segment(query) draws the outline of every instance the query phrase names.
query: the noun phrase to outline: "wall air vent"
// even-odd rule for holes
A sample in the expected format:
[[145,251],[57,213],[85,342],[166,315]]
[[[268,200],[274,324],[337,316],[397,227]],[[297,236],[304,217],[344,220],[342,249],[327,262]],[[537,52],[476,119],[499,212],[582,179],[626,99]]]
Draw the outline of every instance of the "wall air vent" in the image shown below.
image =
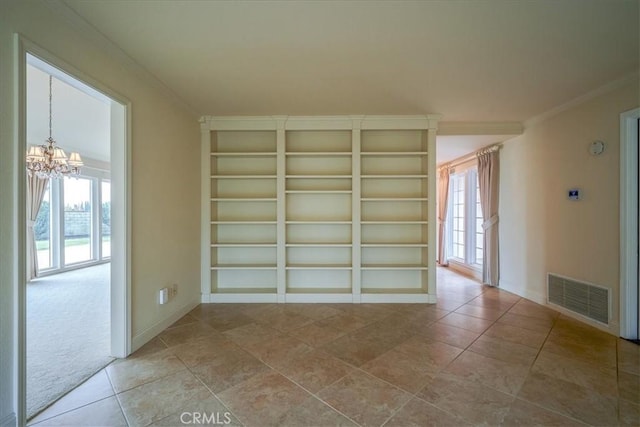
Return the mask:
[[599,322],[608,325],[609,321],[609,310],[610,302],[609,289],[549,273],[548,274],[548,302],[554,304]]

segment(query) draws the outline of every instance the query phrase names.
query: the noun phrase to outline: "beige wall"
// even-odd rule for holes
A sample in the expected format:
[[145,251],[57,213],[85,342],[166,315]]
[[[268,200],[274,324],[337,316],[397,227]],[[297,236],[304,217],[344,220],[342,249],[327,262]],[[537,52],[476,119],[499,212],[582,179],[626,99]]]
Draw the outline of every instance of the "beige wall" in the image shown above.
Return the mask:
[[[131,102],[132,162],[132,334],[146,339],[145,331],[151,331],[199,299],[199,238],[199,185],[199,143],[200,135],[197,117],[186,111],[146,81],[143,74],[133,71],[123,63],[91,44],[86,37],[72,29],[67,21],[54,14],[44,2],[1,0],[0,5],[0,402],[0,426],[10,422],[17,409],[17,373],[16,366],[17,295],[15,291],[20,284],[20,253],[18,229],[23,220],[19,214],[18,203],[23,172],[20,162],[24,154],[17,149],[14,107],[16,102],[15,79],[14,33],[17,32],[99,84],[125,97]],[[168,305],[160,307],[157,303],[157,289],[176,282],[180,285],[178,298]]]
[[[551,272],[604,286],[612,290],[613,306],[611,332],[617,334],[619,317],[619,183],[620,176],[619,157],[619,114],[639,106],[638,83],[634,82],[592,99],[526,129],[524,134],[505,143],[501,152],[500,229],[501,287],[541,303],[546,303],[546,273]],[[589,143],[599,139],[607,143],[606,151],[601,156],[591,156],[588,151]],[[582,189],[583,199],[576,202],[567,200],[566,191],[575,187]]]

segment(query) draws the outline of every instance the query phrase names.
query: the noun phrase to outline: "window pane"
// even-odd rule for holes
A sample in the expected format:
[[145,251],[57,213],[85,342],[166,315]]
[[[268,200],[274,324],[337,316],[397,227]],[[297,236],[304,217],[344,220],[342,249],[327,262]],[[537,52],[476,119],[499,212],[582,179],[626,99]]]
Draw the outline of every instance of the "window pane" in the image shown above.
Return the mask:
[[102,181],[101,190],[102,203],[101,210],[101,231],[102,257],[105,258],[110,257],[110,247],[111,225],[111,219],[110,215],[111,211],[111,197],[110,181]]
[[64,210],[64,236],[65,258],[65,265],[92,260],[91,241],[92,208],[91,203],[91,180],[82,178],[64,178],[64,198],[63,202]]
[[51,208],[50,185],[48,184],[35,222],[34,229],[37,253],[38,267],[40,270],[44,269],[51,268]]

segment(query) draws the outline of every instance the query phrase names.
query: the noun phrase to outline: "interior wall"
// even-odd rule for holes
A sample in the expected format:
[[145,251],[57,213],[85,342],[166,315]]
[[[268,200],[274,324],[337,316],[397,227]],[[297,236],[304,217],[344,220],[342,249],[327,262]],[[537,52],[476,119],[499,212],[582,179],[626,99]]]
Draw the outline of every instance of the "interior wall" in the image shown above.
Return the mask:
[[[620,153],[619,114],[639,105],[638,86],[637,80],[599,96],[525,129],[524,134],[505,143],[501,152],[500,225],[501,287],[542,304],[546,303],[546,273],[550,272],[603,286],[611,290],[612,316],[609,331],[618,334],[619,308],[619,208]],[[606,151],[598,156],[591,155],[587,149],[594,139],[606,142]],[[567,189],[578,188],[582,191],[582,201],[570,201],[567,197]]]
[[[16,145],[18,126],[14,111],[17,100],[15,80],[17,75],[14,33],[18,33],[102,86],[127,98],[131,106],[131,161],[132,221],[131,225],[132,321],[132,335],[144,337],[146,332],[159,327],[200,300],[199,259],[199,185],[199,147],[200,133],[197,118],[148,82],[142,73],[133,70],[92,44],[87,38],[73,29],[66,20],[53,13],[44,1],[25,1],[3,0],[0,4],[0,296],[0,425],[12,425],[18,404],[16,332],[18,323],[16,307],[21,265],[18,232],[21,222],[19,202],[23,185],[19,184],[24,178],[22,154]],[[171,283],[179,283],[179,292],[175,300],[164,306],[158,306],[157,290]]]

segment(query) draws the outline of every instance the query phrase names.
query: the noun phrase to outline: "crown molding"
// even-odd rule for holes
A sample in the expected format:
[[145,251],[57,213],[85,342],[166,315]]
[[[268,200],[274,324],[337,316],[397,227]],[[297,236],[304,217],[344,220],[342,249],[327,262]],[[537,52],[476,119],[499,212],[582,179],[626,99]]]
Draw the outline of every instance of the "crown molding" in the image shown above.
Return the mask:
[[285,130],[329,130],[374,129],[378,130],[389,129],[437,129],[439,115],[403,116],[346,115],[342,116],[292,116],[280,115],[278,116],[202,116],[199,121],[202,129],[217,130],[275,130],[279,122],[283,123]]
[[524,129],[522,123],[518,122],[449,122],[443,121],[438,124],[438,136],[483,135],[519,135],[523,133]]
[[597,97],[613,91],[635,81],[638,82],[640,79],[640,70],[637,70],[616,80],[612,81],[573,99],[563,104],[557,106],[545,112],[523,121],[525,129],[534,126],[555,116],[565,111],[587,102]]
[[188,113],[196,117],[200,115],[196,110],[161,80],[130,56],[117,45],[81,16],[70,7],[62,0],[50,0],[42,3],[61,19],[67,23],[76,31],[82,35],[90,42],[109,56],[114,58],[135,75],[146,82]]

